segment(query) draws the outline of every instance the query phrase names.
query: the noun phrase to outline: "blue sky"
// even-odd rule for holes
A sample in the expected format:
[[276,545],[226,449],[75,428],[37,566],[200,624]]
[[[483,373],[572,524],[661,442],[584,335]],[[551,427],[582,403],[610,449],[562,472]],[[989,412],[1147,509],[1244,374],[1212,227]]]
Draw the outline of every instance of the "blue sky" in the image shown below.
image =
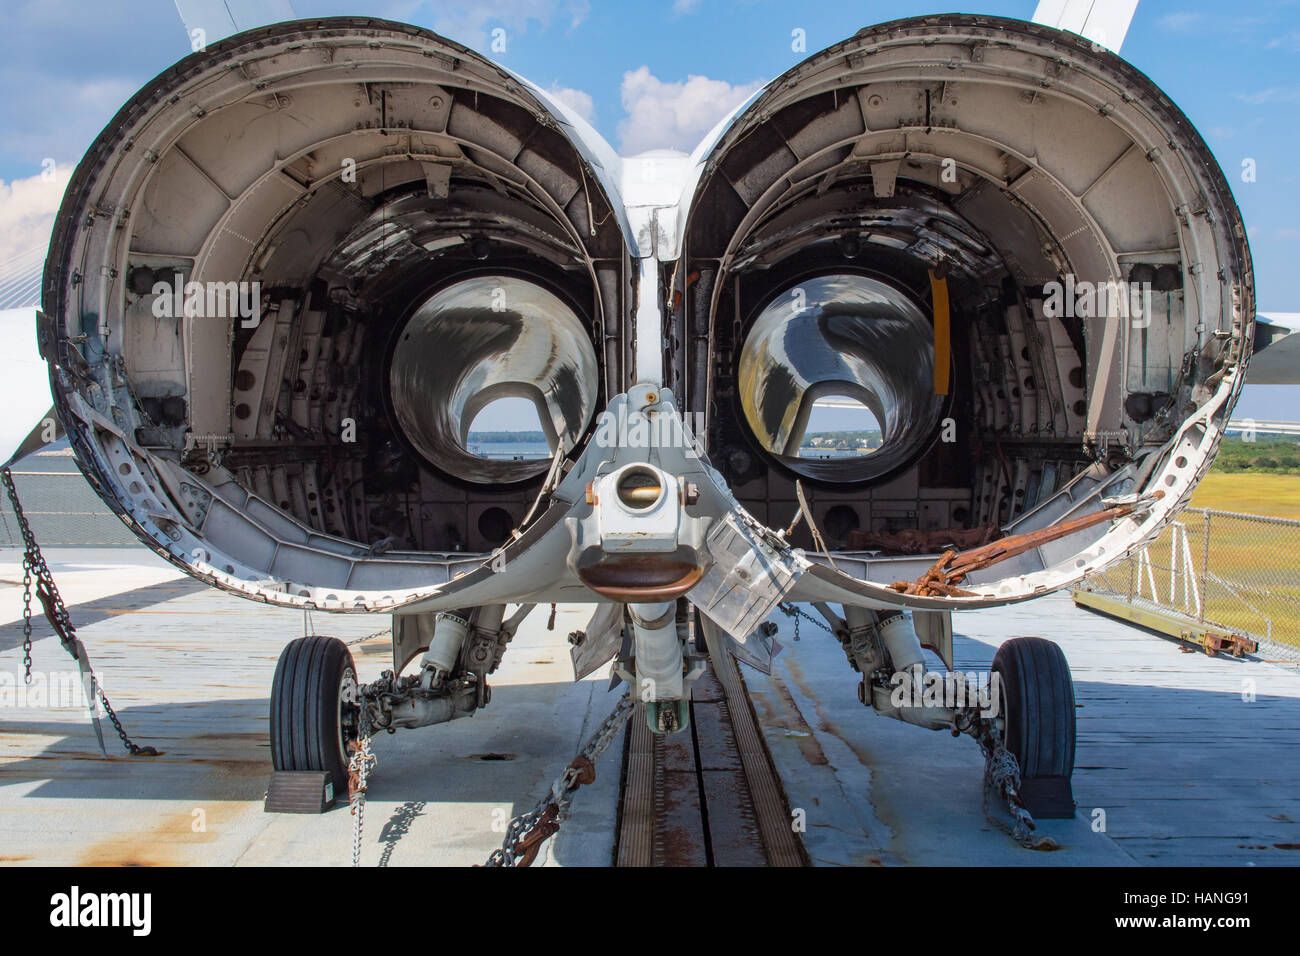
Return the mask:
[[[348,14],[383,16],[425,26],[482,51],[541,86],[562,91],[621,152],[657,146],[690,150],[728,105],[808,55],[791,50],[791,30],[805,30],[809,54],[883,19],[951,10],[945,2],[865,2],[762,0],[487,0],[467,4],[405,0],[292,0],[300,17]],[[1258,308],[1262,311],[1300,312],[1294,277],[1300,244],[1300,0],[1252,0],[1248,3],[1141,0],[1122,54],[1163,88],[1201,131],[1228,176],[1248,227],[1256,271]],[[132,92],[188,52],[190,43],[171,0],[6,0],[0,37],[0,131],[0,199],[39,172],[47,156],[61,167],[75,164],[98,131]],[[962,3],[965,11],[1029,18],[1036,0]],[[1297,388],[1283,387],[1257,408],[1243,406],[1242,414],[1277,418],[1279,399],[1300,419]],[[1257,181],[1243,183],[1240,169],[1244,158],[1255,160]],[[496,28],[504,30],[505,50],[490,50]]]

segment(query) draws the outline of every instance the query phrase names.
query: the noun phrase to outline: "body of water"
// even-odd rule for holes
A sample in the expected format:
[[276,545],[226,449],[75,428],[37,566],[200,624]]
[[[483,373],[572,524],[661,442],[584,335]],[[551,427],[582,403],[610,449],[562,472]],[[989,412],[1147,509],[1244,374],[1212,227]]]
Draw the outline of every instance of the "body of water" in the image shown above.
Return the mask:
[[[470,440],[468,450],[471,454],[488,459],[515,460],[549,459],[551,454],[545,442],[478,442]],[[800,449],[799,457],[805,459],[835,459],[861,456],[864,452],[857,450],[840,450],[825,448],[804,447]]]
[[478,442],[471,440],[468,444],[468,450],[471,454],[484,458],[510,460],[549,459],[551,454],[546,442]]

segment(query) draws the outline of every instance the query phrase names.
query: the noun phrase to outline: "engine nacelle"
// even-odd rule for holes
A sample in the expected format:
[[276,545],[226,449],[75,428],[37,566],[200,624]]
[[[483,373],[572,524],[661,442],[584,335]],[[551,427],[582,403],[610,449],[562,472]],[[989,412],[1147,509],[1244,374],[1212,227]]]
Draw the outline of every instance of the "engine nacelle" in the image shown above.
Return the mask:
[[[150,546],[206,581],[263,601],[336,610],[422,612],[520,601],[667,602],[685,594],[718,626],[743,639],[780,598],[923,610],[1008,603],[1063,587],[1147,541],[1186,501],[1209,465],[1242,382],[1254,320],[1253,278],[1244,227],[1224,177],[1187,118],[1132,66],[1077,36],[1017,21],[958,15],[900,20],[865,30],[776,79],[682,166],[683,182],[625,204],[627,168],[589,128],[534,88],[467,49],[413,27],[356,17],[282,24],[231,37],[169,69],[124,106],[76,170],[57,221],[45,278],[41,339],[60,413],[91,483]],[[898,592],[948,548],[1058,525],[1117,501],[1142,503],[1130,514],[1041,543],[964,578],[961,596]],[[467,438],[477,415],[500,398],[533,407],[550,455],[501,461],[477,453]],[[869,453],[818,459],[802,452],[813,406],[832,400],[865,406],[881,424],[883,443]],[[601,417],[614,412],[655,435],[689,435],[685,443],[602,438]]]
[[[464,556],[488,553],[508,540],[537,495],[555,456],[573,457],[609,398],[624,390],[630,344],[625,216],[602,165],[557,105],[473,52],[414,27],[366,18],[279,24],[232,37],[184,60],[136,94],[101,135],[75,173],[59,215],[46,272],[44,344],[59,405],[84,469],[103,496],[149,545],[215,583],[270,600],[349,608],[398,605],[412,589],[445,583]],[[552,454],[518,461],[490,458],[470,447],[468,430],[483,408],[504,397],[533,405]]]
[[[1028,23],[976,16],[937,16],[879,24],[809,59],[768,85],[704,150],[680,241],[673,338],[690,345],[673,354],[668,381],[689,411],[707,416],[709,455],[745,508],[773,528],[784,528],[798,511],[797,480],[829,550],[860,552],[835,558],[836,585],[914,580],[946,549],[1041,528],[1101,507],[1102,499],[1162,496],[1150,512],[1054,540],[967,578],[980,594],[1022,598],[1067,584],[1138,545],[1184,502],[1208,466],[1243,380],[1254,317],[1253,276],[1243,223],[1224,177],[1192,125],[1148,79],[1116,56],[1080,37]],[[872,411],[884,441],[868,453],[822,458],[798,454],[811,407],[832,397]],[[815,546],[806,524],[793,543]]]

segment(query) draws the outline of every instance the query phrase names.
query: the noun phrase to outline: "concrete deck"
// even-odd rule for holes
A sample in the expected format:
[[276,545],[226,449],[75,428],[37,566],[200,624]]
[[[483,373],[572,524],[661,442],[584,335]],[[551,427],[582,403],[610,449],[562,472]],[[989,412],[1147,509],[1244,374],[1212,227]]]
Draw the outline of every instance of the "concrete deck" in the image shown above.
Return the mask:
[[[789,620],[776,614],[785,647],[770,678],[742,668],[793,806],[805,810],[809,853],[821,864],[1279,864],[1299,862],[1300,802],[1300,673],[1293,667],[1180,653],[1174,644],[1074,607],[1066,594],[1014,608],[956,616],[958,670],[986,669],[999,642],[1011,636],[1037,634],[1059,640],[1074,669],[1079,721],[1075,821],[1043,821],[1040,828],[1064,845],[1052,854],[1022,850],[986,821],[980,809],[981,760],[974,742],[878,718],[856,701],[856,680],[832,637],[805,622],[797,644]],[[321,816],[267,815],[261,804],[268,778],[267,695],[280,647],[305,631],[303,614],[254,604],[203,587],[141,549],[49,552],[47,556],[98,671],[130,734],[167,752],[160,758],[101,760],[82,709],[10,700],[0,710],[0,862],[50,864],[345,864],[350,861],[351,817],[343,806]],[[588,621],[589,608],[561,606],[554,631],[546,631],[544,608],[526,620],[495,679],[492,705],[469,720],[378,738],[362,856],[363,865],[464,865],[481,862],[500,842],[502,821],[534,804],[615,702],[604,672],[574,684],[565,636]],[[621,740],[599,761],[597,781],[577,795],[574,816],[544,852],[547,865],[603,865],[612,858]],[[390,665],[386,618],[316,614],[313,629],[351,641],[362,681]],[[19,556],[4,550],[0,565],[0,687],[21,688]],[[34,671],[76,673],[39,616]],[[1093,830],[1096,809],[1105,810],[1105,831]],[[1254,681],[1254,702],[1243,701],[1244,680]]]
[[[265,814],[261,805],[271,770],[267,736],[269,687],[281,646],[305,632],[300,612],[262,606],[201,586],[141,549],[93,552],[48,551],[47,557],[98,673],[129,734],[165,752],[161,758],[124,757],[106,720],[104,726],[112,761],[102,761],[83,709],[17,706],[0,707],[0,861],[61,865],[349,865],[353,822],[344,802],[322,816]],[[526,619],[494,679],[492,704],[469,719],[375,738],[376,766],[366,807],[362,865],[469,865],[482,862],[502,841],[504,821],[535,804],[618,698],[607,689],[608,671],[574,684],[565,636],[588,622],[587,608],[560,607],[554,631],[547,631],[545,608]],[[598,780],[583,789],[569,826],[544,851],[547,865],[601,865],[612,859],[622,738],[598,763]],[[362,682],[371,680],[392,663],[386,616],[315,614],[314,631],[349,640]],[[76,672],[39,613],[32,667],[39,674]],[[0,625],[0,671],[21,681],[20,624]],[[20,588],[0,590],[0,618],[18,621],[21,610]],[[0,580],[21,581],[18,555],[0,552]]]
[[1071,665],[1075,685],[1078,742],[1073,787],[1078,810],[1074,820],[1039,820],[1038,829],[1062,846],[1052,853],[1022,850],[986,820],[981,807],[983,761],[975,742],[878,717],[856,699],[857,674],[849,668],[837,642],[805,621],[796,644],[791,620],[778,613],[780,653],[770,678],[742,669],[793,807],[807,811],[806,845],[815,862],[830,865],[1300,865],[1300,672],[1292,665],[1182,653],[1176,643],[1075,606],[1066,592],[1010,608],[954,614],[955,670],[986,672],[1000,643],[1015,636],[1045,636],[1059,643]]

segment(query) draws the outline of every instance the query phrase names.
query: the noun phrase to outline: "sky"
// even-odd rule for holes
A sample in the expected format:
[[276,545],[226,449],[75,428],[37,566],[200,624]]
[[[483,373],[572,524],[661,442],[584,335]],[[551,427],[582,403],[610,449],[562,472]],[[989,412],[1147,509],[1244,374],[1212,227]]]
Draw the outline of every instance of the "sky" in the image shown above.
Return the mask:
[[[839,0],[478,0],[469,3],[411,0],[291,0],[299,17],[358,14],[412,22],[470,46],[558,95],[585,116],[624,156],[656,147],[690,151],[724,114],[765,83],[813,53],[879,21],[953,9],[1029,19],[1037,0],[843,2]],[[1300,312],[1294,276],[1300,240],[1300,0],[1256,0],[1238,4],[1201,0],[1141,0],[1121,53],[1166,92],[1201,132],[1227,175],[1247,225],[1255,268],[1259,312]],[[72,169],[105,123],[134,92],[189,51],[189,40],[172,0],[0,0],[0,85],[8,94],[0,99],[0,264],[47,240],[52,217]],[[1237,411],[1241,416],[1300,419],[1300,386],[1253,386]],[[791,49],[795,29],[805,31],[807,53]],[[1244,160],[1253,160],[1255,181],[1243,182]]]

